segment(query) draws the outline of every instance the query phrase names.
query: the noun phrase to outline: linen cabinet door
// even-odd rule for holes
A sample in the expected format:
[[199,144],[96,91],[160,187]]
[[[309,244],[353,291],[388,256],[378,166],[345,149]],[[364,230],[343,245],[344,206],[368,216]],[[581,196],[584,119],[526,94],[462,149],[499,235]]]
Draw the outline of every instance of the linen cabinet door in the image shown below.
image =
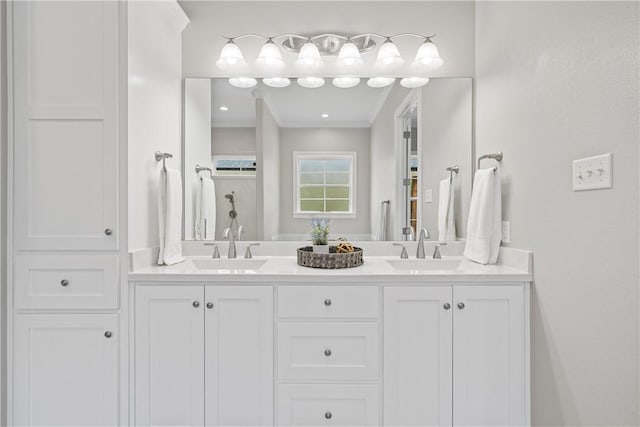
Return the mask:
[[441,426],[452,425],[452,290],[450,286],[424,287],[393,287],[384,288],[384,426]]
[[32,2],[13,2],[14,141],[15,247],[19,250],[117,250],[118,178],[118,57],[119,1],[52,1]]
[[137,286],[135,298],[135,426],[189,426],[198,427],[204,425],[204,286]]
[[520,286],[468,286],[454,288],[454,426],[474,426],[503,425],[515,426],[527,424],[526,407],[526,388],[525,325],[524,288]]
[[273,426],[273,289],[269,286],[207,286],[206,291],[206,337],[205,341],[206,351],[206,381],[205,386],[206,426]]
[[46,314],[38,315],[27,314],[15,316],[14,381],[14,426],[76,426],[80,427],[101,426],[116,426],[119,422],[118,406],[119,350],[118,316],[114,314],[94,315]]

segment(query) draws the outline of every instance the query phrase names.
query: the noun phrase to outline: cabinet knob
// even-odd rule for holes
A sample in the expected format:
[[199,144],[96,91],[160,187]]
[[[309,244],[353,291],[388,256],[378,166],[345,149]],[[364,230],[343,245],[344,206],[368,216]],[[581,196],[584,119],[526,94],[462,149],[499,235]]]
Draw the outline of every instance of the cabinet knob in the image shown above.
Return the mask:
[[448,303],[445,303],[443,306],[443,307],[445,310],[449,310],[451,307],[452,306]]
[[64,279],[60,281],[61,286],[65,287],[69,285],[69,281],[65,279]]
[[329,411],[328,410],[325,414],[325,419],[329,420],[330,419],[332,418],[332,413]]
[[326,349],[324,352],[324,355],[328,357],[331,356],[332,352],[330,349]]
[[324,305],[328,307],[331,306],[332,302],[330,299],[325,299],[324,301]]
[[461,302],[457,304],[458,309],[463,309],[465,308],[465,304]]
[[112,332],[110,331],[106,331],[104,334],[105,337],[107,338],[111,338],[112,336]]
[[197,301],[194,301],[192,304],[194,308],[198,308],[200,305],[201,304]]
[[206,305],[206,306],[208,309],[212,309],[214,306],[215,305],[211,302],[208,302]]
[[104,230],[105,235],[109,236],[112,235],[113,232],[112,229],[107,228],[107,229]]

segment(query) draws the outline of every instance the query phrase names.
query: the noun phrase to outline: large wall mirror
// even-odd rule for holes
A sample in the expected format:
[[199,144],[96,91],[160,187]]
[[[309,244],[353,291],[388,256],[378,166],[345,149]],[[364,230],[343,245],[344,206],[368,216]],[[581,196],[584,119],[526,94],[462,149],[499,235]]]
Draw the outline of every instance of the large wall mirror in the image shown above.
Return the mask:
[[397,83],[383,88],[370,88],[363,82],[354,88],[342,89],[329,84],[312,90],[295,84],[282,88],[267,87],[261,83],[251,90],[232,87],[226,79],[187,78],[184,89],[184,235],[186,240],[223,240],[228,227],[243,240],[307,240],[311,217],[330,217],[331,237],[344,236],[352,240],[414,240],[421,228],[426,228],[432,240],[463,239],[471,191],[472,169],[472,82],[470,78],[433,78],[427,85],[417,89],[407,89]]

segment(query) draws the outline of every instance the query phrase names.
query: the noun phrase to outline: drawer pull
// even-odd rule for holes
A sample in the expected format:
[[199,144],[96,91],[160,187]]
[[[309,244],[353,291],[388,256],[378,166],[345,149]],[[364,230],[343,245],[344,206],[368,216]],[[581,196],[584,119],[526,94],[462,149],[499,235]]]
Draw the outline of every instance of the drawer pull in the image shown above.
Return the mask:
[[208,302],[206,305],[207,308],[209,309],[213,309],[214,305],[212,302]]
[[329,420],[330,419],[332,418],[332,413],[329,411],[328,410],[325,414],[325,419]]
[[104,230],[105,235],[109,236],[112,235],[112,229],[107,228],[107,229]]
[[64,279],[60,281],[61,286],[65,287],[69,285],[69,281],[65,279]]
[[443,306],[443,307],[445,310],[449,310],[451,307],[452,306],[448,303],[445,303]]
[[324,305],[328,307],[331,306],[332,302],[330,299],[325,299],[324,301]]
[[332,352],[330,349],[326,349],[324,352],[324,355],[327,357],[331,356]]
[[112,332],[110,331],[106,331],[104,334],[105,337],[107,338],[111,338],[112,336]]
[[459,310],[460,308],[461,310],[465,308],[465,304],[461,302],[460,303],[459,302],[457,306]]
[[194,308],[198,308],[200,305],[201,304],[197,301],[194,301],[192,304]]

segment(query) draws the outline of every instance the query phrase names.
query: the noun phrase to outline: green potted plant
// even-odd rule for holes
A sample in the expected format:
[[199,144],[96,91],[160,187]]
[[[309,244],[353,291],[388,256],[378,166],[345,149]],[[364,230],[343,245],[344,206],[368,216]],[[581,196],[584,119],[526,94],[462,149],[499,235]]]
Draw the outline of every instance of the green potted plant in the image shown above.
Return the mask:
[[325,218],[313,218],[311,222],[312,227],[311,232],[311,238],[313,246],[313,253],[329,253],[328,237],[329,229],[329,219]]

